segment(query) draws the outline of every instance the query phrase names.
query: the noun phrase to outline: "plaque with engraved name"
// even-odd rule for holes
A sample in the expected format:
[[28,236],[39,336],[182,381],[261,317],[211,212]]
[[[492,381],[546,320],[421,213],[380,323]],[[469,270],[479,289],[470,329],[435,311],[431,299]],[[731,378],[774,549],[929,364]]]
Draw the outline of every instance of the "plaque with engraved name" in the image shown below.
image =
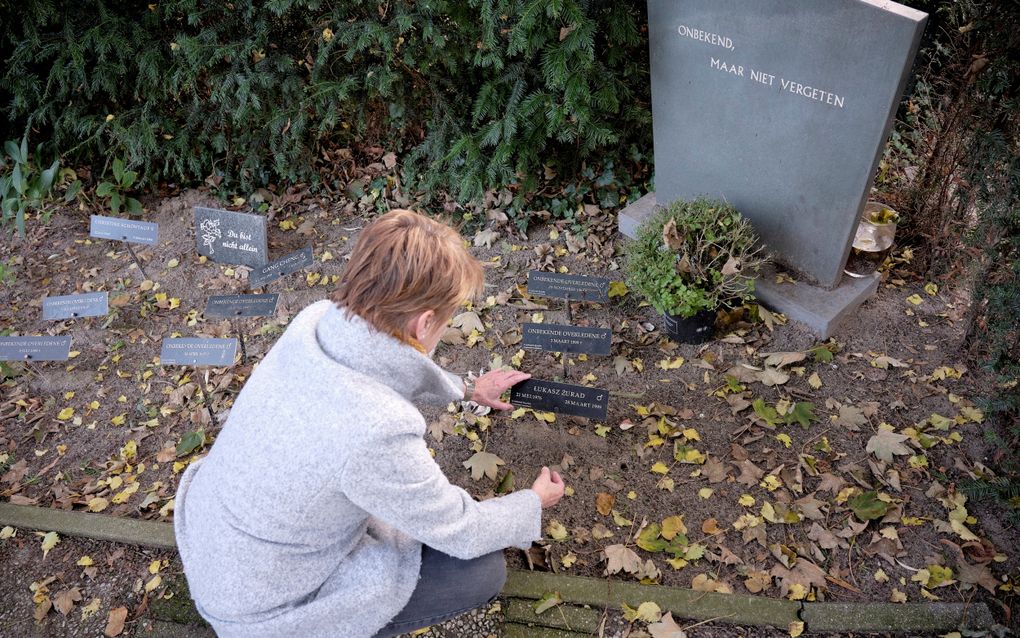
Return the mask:
[[609,280],[605,278],[547,272],[533,270],[528,272],[528,293],[532,295],[556,298],[564,298],[573,301],[584,301],[600,303],[608,303]]
[[232,338],[228,339],[214,338],[168,338],[163,340],[160,357],[160,365],[199,365],[223,367],[233,364],[237,348],[237,340]]
[[576,353],[584,353],[600,355],[609,355],[611,350],[612,330],[605,328],[594,328],[540,323],[525,323],[523,327],[523,338],[521,346],[527,350],[540,350],[553,352]]
[[44,298],[42,304],[44,320],[58,320],[107,315],[108,309],[108,291],[51,297]]
[[531,379],[527,379],[511,388],[510,404],[542,411],[548,411],[602,420],[607,419],[609,392],[603,389]]
[[254,269],[249,275],[249,288],[254,289],[263,287],[281,277],[298,271],[312,264],[313,258],[312,247],[310,246],[293,252],[269,264]]
[[206,317],[255,317],[272,316],[275,312],[279,296],[278,293],[269,294],[227,295],[210,296],[204,313]]
[[150,245],[154,245],[158,239],[158,227],[157,223],[96,215],[91,215],[90,220],[90,237]]
[[0,338],[0,361],[66,361],[69,357],[72,338],[69,336],[59,337],[7,336]]

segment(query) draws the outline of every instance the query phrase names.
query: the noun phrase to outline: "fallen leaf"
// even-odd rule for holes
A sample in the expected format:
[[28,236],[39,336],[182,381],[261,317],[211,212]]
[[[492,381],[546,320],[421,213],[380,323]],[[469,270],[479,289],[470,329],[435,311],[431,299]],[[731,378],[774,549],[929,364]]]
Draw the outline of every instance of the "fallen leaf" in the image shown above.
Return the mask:
[[43,536],[41,547],[45,558],[50,550],[52,550],[60,541],[59,535],[55,532],[49,532],[41,536]]
[[74,603],[82,600],[82,596],[80,590],[76,587],[63,590],[54,594],[52,598],[54,608],[63,615],[65,616],[73,609]]
[[642,566],[641,558],[632,550],[621,544],[614,544],[606,547],[603,551],[608,560],[607,566],[606,570],[607,574],[615,574],[622,571],[633,574],[638,572]]
[[480,480],[483,474],[492,480],[496,480],[498,472],[498,466],[505,465],[504,461],[496,455],[482,451],[476,453],[462,464],[464,467],[471,470],[473,480]]
[[894,455],[908,455],[912,453],[911,449],[904,442],[910,437],[896,433],[889,429],[880,427],[876,435],[870,438],[866,446],[866,451],[874,454],[878,459],[889,462],[892,461]]
[[608,516],[615,503],[615,496],[609,493],[601,492],[596,495],[596,508],[599,513],[604,516]]
[[687,634],[682,628],[677,625],[670,612],[668,612],[660,618],[657,623],[649,624],[647,628],[652,638],[687,638]]
[[123,607],[118,607],[110,610],[106,627],[103,634],[108,638],[113,638],[120,635],[123,631],[128,612],[127,608]]
[[563,602],[560,592],[547,592],[537,601],[533,605],[535,615],[539,615],[558,605],[563,603]]

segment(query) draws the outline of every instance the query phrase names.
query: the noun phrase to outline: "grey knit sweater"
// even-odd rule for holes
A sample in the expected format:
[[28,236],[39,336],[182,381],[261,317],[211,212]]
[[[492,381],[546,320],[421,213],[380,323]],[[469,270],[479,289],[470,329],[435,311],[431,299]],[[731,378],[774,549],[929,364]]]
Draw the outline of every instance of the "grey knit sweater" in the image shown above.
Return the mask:
[[174,526],[185,572],[196,607],[221,637],[257,638],[282,636],[359,638],[372,636],[405,606],[417,582],[422,544],[466,560],[510,546],[526,547],[541,536],[541,506],[538,494],[529,489],[477,503],[466,491],[450,484],[429,453],[423,438],[426,424],[413,402],[445,403],[461,397],[462,382],[411,347],[372,329],[358,316],[350,319],[330,301],[319,301],[299,313],[244,386],[208,456],[186,469],[177,492]]

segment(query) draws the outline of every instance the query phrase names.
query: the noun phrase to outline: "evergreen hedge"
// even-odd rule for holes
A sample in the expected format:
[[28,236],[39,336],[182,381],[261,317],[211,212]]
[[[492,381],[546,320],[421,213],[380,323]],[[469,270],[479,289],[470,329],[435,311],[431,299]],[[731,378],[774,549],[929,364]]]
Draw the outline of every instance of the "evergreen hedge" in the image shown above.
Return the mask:
[[229,185],[247,190],[274,181],[315,181],[314,163],[322,145],[383,144],[405,153],[405,175],[427,188],[445,187],[461,200],[479,196],[487,187],[511,185],[530,191],[546,164],[554,171],[573,171],[584,159],[618,156],[626,141],[638,139],[650,150],[649,86],[643,0],[597,2],[590,0],[344,0],[286,0],[219,2],[167,0],[150,4],[124,1],[0,0],[0,57],[4,62],[0,85],[0,101],[8,120],[3,139],[48,140],[69,162],[121,157],[150,184],[158,180],[196,182],[215,172]]

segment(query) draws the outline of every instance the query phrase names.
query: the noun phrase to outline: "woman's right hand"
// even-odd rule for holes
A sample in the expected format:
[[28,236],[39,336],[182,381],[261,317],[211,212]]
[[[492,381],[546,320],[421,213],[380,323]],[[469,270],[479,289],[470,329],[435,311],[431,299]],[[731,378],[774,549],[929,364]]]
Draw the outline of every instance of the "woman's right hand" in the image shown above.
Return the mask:
[[534,483],[531,489],[538,493],[541,500],[541,505],[543,509],[552,507],[556,505],[562,497],[564,493],[564,484],[558,472],[550,472],[549,467],[543,467],[540,474]]

